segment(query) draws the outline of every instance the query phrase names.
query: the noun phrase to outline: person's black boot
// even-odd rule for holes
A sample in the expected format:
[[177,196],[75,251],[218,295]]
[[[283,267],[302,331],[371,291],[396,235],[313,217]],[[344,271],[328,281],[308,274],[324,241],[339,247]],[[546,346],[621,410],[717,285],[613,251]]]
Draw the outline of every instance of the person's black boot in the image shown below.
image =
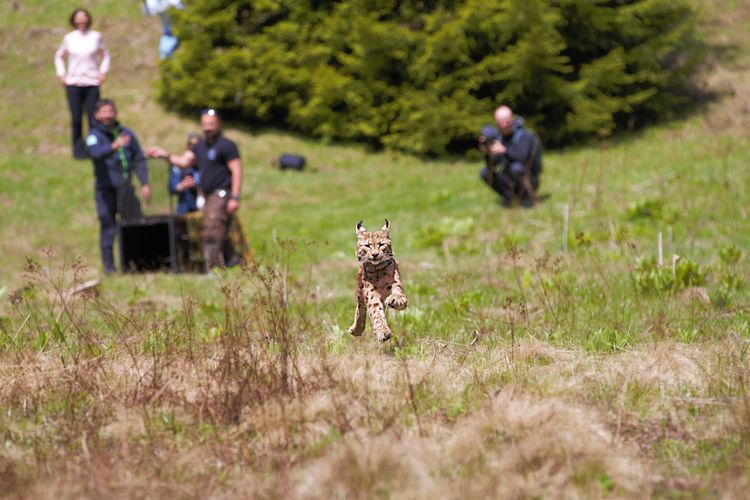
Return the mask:
[[88,152],[86,148],[82,139],[76,141],[73,146],[73,158],[77,160],[85,160],[89,158]]
[[114,262],[113,250],[112,247],[106,247],[102,249],[102,262],[105,274],[110,275],[116,273],[116,268]]
[[224,262],[222,250],[220,244],[216,242],[204,242],[204,254],[205,260],[207,267],[207,272],[216,267],[221,268],[225,267],[224,266]]

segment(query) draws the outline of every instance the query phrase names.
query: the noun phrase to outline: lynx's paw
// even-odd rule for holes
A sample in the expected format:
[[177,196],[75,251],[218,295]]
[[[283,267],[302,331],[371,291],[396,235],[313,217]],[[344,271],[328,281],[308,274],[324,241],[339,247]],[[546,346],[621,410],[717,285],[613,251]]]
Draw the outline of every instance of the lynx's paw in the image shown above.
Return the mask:
[[398,310],[402,310],[406,308],[408,303],[406,296],[402,294],[391,294],[385,301],[386,305],[394,309]]
[[377,330],[376,335],[377,339],[381,342],[384,342],[388,340],[392,337],[392,333],[390,329],[383,329],[385,330],[378,331]]
[[352,325],[348,330],[348,333],[353,336],[361,336],[364,330],[364,327],[357,327],[358,325],[354,324],[356,325]]

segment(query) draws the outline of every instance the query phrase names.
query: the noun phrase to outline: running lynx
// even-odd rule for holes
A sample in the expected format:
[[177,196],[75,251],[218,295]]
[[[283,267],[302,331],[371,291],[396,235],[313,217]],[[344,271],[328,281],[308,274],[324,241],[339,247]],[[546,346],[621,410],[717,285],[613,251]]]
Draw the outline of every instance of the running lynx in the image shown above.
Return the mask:
[[390,222],[386,219],[385,224],[379,231],[368,232],[362,225],[362,220],[356,225],[357,245],[356,255],[361,265],[358,272],[356,294],[357,304],[354,323],[348,331],[351,335],[360,336],[364,331],[366,321],[365,314],[365,306],[370,317],[372,328],[378,339],[383,342],[392,337],[392,332],[387,323],[386,319],[385,308],[389,306],[397,310],[403,310],[407,305],[407,300],[400,277],[398,263],[393,255],[389,233]]

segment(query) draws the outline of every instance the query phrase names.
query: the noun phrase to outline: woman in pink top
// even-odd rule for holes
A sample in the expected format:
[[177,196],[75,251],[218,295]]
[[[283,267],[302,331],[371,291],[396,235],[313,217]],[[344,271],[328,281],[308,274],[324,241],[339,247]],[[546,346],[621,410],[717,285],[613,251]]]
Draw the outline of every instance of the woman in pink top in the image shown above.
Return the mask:
[[[55,67],[58,80],[66,87],[67,97],[71,113],[73,156],[78,159],[86,159],[86,151],[82,130],[82,117],[84,105],[87,110],[89,129],[93,122],[94,106],[100,95],[99,88],[104,81],[109,68],[110,57],[99,32],[91,30],[92,17],[87,10],[79,8],[72,13],[69,22],[76,29],[67,34],[55,54]],[[67,69],[64,61],[67,54]]]

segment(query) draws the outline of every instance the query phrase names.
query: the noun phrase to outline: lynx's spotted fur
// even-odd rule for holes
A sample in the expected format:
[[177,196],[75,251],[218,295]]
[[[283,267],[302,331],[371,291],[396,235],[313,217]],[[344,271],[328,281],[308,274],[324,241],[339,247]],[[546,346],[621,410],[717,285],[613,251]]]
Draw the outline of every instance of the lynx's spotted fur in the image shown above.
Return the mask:
[[357,285],[356,294],[357,304],[354,323],[348,331],[353,335],[358,336],[363,333],[365,326],[365,307],[370,317],[372,328],[379,341],[386,341],[393,336],[386,320],[385,308],[389,306],[398,310],[404,309],[407,305],[407,300],[400,277],[398,263],[393,255],[389,233],[390,222],[386,219],[385,224],[379,231],[369,232],[362,225],[362,220],[357,224],[356,233],[358,239],[356,253],[360,266],[357,277]]

